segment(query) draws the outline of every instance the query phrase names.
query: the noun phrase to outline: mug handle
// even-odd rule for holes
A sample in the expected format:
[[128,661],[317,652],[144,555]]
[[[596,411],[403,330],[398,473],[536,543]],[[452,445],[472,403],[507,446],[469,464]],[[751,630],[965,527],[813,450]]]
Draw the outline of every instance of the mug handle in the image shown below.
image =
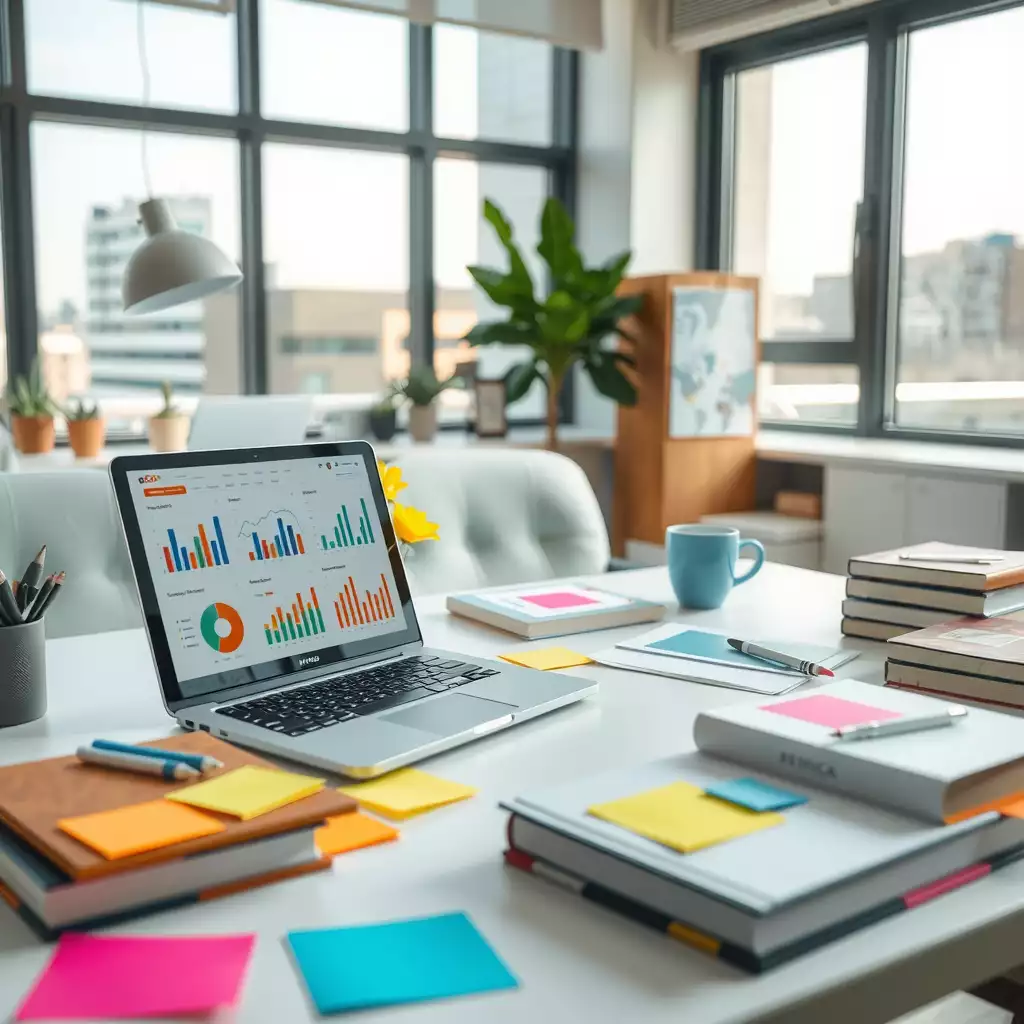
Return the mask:
[[734,585],[738,585],[748,581],[752,578],[759,572],[763,565],[765,560],[765,551],[763,545],[759,541],[752,539],[741,539],[739,543],[739,550],[740,554],[746,546],[755,549],[755,564],[744,574],[738,577],[734,577]]

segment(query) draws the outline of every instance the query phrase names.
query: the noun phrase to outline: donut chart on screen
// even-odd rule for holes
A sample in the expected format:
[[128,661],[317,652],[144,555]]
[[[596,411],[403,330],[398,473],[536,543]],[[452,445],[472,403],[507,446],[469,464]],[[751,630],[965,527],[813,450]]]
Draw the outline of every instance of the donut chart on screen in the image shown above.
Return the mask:
[[244,626],[241,617],[236,609],[224,602],[217,602],[206,607],[200,618],[200,632],[208,646],[221,653],[227,654],[236,651],[241,644],[244,637]]

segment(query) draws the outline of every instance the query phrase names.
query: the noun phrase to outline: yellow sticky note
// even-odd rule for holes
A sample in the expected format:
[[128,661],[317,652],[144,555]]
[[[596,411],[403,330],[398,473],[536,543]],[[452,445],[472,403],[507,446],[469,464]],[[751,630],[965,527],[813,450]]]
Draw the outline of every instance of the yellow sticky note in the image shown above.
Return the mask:
[[772,812],[755,812],[706,795],[700,788],[683,782],[677,782],[628,797],[590,807],[588,813],[681,852],[688,853],[763,829],[785,823],[784,815]]
[[166,799],[234,816],[245,821],[319,792],[325,784],[324,780],[288,772],[254,766],[245,766],[166,795]]
[[553,647],[541,649],[517,651],[498,655],[502,660],[525,667],[540,670],[556,670],[580,666],[593,663],[591,658],[562,647]]
[[114,860],[224,831],[226,827],[223,823],[192,808],[170,804],[162,799],[107,811],[59,820],[57,824],[60,829],[98,852],[107,860]]
[[326,819],[326,824],[316,830],[315,839],[319,851],[325,856],[333,856],[368,846],[390,841],[398,837],[399,831],[384,823],[357,812],[351,812]]
[[478,792],[472,787],[441,779],[416,769],[401,769],[376,780],[341,788],[342,792],[354,798],[365,808],[393,819],[402,820],[423,812],[468,798]]

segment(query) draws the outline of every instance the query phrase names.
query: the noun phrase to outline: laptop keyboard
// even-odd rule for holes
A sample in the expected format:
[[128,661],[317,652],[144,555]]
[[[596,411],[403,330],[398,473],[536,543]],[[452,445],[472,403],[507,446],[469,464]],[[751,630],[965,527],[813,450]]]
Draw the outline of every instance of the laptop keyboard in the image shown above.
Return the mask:
[[360,716],[366,716],[461,686],[497,674],[500,670],[433,656],[416,656],[397,662],[263,696],[241,703],[217,709],[216,713],[238,721],[294,737],[317,731]]

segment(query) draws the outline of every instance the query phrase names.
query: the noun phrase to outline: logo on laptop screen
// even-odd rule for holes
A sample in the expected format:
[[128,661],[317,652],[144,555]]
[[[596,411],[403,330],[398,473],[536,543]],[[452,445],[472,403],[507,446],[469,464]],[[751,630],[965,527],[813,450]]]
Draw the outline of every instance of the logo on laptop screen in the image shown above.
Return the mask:
[[298,663],[299,668],[312,664],[317,664],[320,660],[319,654],[314,656],[300,657]]
[[138,478],[139,484],[146,484],[159,482],[161,478],[156,474],[147,474]]

